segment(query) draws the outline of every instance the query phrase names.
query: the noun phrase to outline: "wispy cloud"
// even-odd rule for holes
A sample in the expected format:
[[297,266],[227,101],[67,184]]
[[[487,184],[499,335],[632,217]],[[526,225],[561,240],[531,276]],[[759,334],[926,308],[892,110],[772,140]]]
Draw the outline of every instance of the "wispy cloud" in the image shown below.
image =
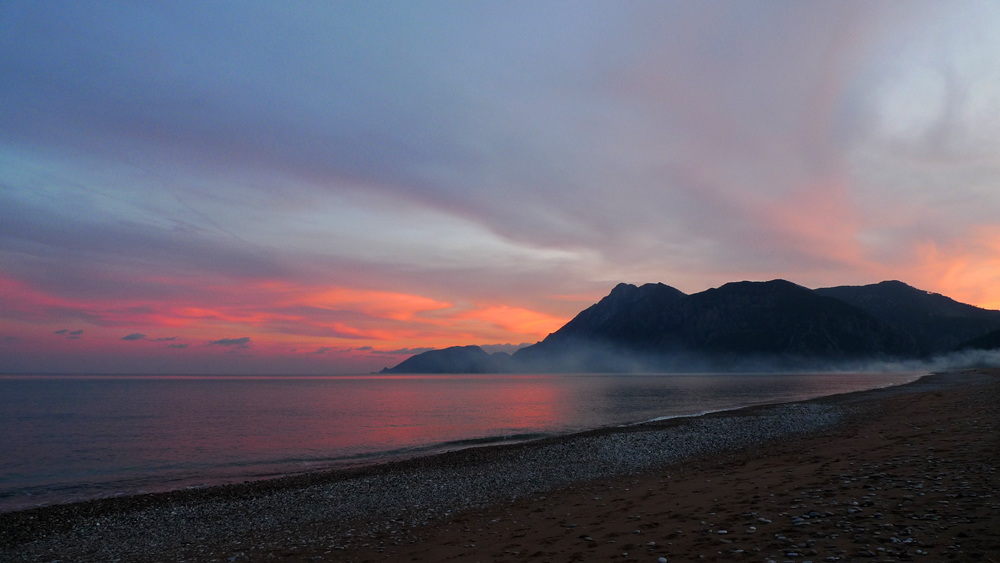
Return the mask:
[[130,341],[141,340],[146,338],[146,335],[141,333],[131,333],[121,338],[121,340]]
[[70,339],[80,339],[85,330],[81,329],[73,330],[65,329],[61,329],[53,332],[53,334],[64,336]]

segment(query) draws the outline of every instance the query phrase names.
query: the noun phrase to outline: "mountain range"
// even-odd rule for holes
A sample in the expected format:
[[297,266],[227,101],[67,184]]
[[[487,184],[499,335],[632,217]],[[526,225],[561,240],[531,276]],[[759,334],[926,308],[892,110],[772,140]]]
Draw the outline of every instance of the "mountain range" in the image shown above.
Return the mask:
[[812,290],[784,280],[762,282],[735,282],[689,295],[662,283],[641,285],[619,284],[611,293],[536,344],[518,350],[512,355],[502,353],[488,354],[477,346],[454,347],[417,354],[383,373],[597,372],[761,370],[822,368],[861,362],[924,359],[959,350],[1000,347],[1000,311],[982,309],[893,280],[865,286],[842,286]]

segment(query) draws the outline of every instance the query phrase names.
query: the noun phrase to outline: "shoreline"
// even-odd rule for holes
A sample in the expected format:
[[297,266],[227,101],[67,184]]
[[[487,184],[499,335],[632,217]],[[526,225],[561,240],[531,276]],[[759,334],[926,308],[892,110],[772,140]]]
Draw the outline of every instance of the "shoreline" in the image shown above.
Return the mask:
[[81,504],[98,503],[140,501],[147,497],[152,501],[153,497],[193,495],[221,487],[241,487],[249,485],[252,489],[266,482],[281,488],[286,480],[291,487],[299,486],[294,482],[304,479],[310,482],[316,478],[323,479],[340,474],[349,475],[386,470],[403,469],[399,465],[414,462],[420,463],[423,459],[479,448],[492,448],[515,447],[555,440],[572,439],[577,436],[618,432],[624,429],[679,420],[734,413],[748,409],[809,402],[856,393],[865,393],[913,384],[933,374],[914,372],[914,380],[896,384],[891,384],[864,390],[842,392],[805,399],[768,402],[701,411],[688,414],[667,415],[643,420],[585,428],[562,433],[539,433],[520,436],[488,436],[427,445],[405,450],[369,454],[357,459],[344,458],[316,468],[267,474],[262,476],[248,476],[223,478],[216,481],[159,490],[128,492],[95,497],[88,497],[46,504],[0,511],[0,515],[39,510],[44,510]]
[[523,502],[530,497],[586,483],[604,482],[692,464],[695,460],[774,448],[791,439],[813,436],[860,422],[868,411],[900,395],[924,395],[976,385],[996,386],[996,371],[979,370],[926,376],[903,385],[817,398],[802,402],[752,406],[693,417],[682,417],[509,444],[494,444],[358,468],[301,474],[264,481],[90,501],[0,514],[0,554],[12,561],[33,561],[43,554],[74,560],[209,560],[227,554],[235,561],[264,559],[277,548],[291,553],[320,549],[320,560],[344,560],[360,543],[348,538],[371,537],[407,530],[433,529],[458,514]]
[[[168,493],[279,479],[316,473],[327,473],[366,468],[472,448],[508,445],[569,436],[596,430],[639,425],[677,418],[689,418],[765,405],[807,401],[818,398],[807,393],[789,393],[784,396],[779,393],[761,401],[758,397],[756,402],[734,396],[720,404],[718,408],[661,416],[655,414],[679,410],[660,404],[645,417],[634,414],[623,420],[595,421],[591,424],[574,424],[562,429],[550,428],[526,429],[527,433],[507,435],[483,434],[437,442],[419,443],[387,450],[311,458],[297,456],[204,466],[200,469],[177,469],[154,473],[121,471],[104,474],[70,476],[65,479],[29,484],[24,489],[4,488],[0,493],[4,497],[0,509],[0,514],[92,501]],[[878,387],[903,385],[921,377],[921,372],[902,372],[890,374],[897,380],[890,382],[868,382]],[[732,377],[732,374],[669,374],[687,377],[692,375]],[[855,391],[826,389],[826,393],[841,394]],[[639,378],[649,375],[662,378],[664,374],[638,374]],[[118,376],[129,379],[146,379],[146,377]],[[772,377],[786,374],[759,374]],[[532,379],[540,374],[525,374]],[[798,377],[811,374],[787,374]],[[79,379],[76,374],[69,379]],[[585,378],[593,374],[581,374]]]

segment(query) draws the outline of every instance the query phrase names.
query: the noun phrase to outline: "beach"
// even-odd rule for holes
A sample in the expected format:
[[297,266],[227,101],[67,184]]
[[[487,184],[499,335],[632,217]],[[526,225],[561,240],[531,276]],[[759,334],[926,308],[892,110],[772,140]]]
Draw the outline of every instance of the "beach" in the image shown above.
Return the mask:
[[974,370],[931,375],[909,385],[779,405],[771,405],[594,431],[519,444],[476,448],[375,466],[218,487],[101,500],[0,514],[0,559],[12,561],[615,561],[910,561],[1000,561],[1000,428],[1000,370]]

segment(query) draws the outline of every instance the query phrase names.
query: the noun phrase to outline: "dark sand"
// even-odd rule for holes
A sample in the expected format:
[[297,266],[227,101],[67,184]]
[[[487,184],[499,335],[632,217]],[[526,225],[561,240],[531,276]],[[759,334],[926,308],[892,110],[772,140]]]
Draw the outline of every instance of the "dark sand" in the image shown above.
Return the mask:
[[[237,486],[89,502],[0,515],[0,561],[481,561],[694,561],[1000,561],[1000,370],[980,370],[931,376],[908,386],[814,400],[803,404],[756,408],[624,429],[609,429],[525,445],[482,448],[350,472],[325,473]],[[657,443],[679,454],[660,454]]]

